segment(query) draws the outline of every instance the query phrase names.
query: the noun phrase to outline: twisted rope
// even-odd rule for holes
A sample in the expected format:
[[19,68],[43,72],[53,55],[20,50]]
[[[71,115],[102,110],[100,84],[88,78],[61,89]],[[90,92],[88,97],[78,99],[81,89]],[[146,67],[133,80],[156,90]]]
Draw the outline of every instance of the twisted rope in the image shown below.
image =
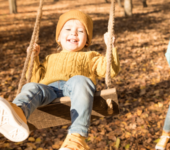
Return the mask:
[[[114,48],[113,46],[115,45],[112,45],[112,37],[114,34],[114,28],[115,20],[114,22],[115,14],[115,0],[111,0],[111,4],[110,13],[108,25],[108,34],[109,34],[107,47],[107,51],[106,55],[107,61],[106,74],[105,78],[106,88],[108,88],[108,90],[111,86],[111,71],[112,55],[112,49]],[[113,108],[112,101],[111,99],[107,99],[106,101],[108,106],[108,112],[109,114],[113,114]]]
[[[42,12],[43,0],[40,0],[39,8],[37,14],[36,20],[33,32],[31,39],[30,46],[29,44],[29,49],[27,55],[24,65],[22,72],[20,81],[19,82],[17,94],[18,95],[21,91],[22,86],[24,85],[26,73],[28,66],[30,60],[30,64],[28,76],[27,83],[30,82],[32,74],[34,59],[34,53],[32,53],[32,52],[34,48],[34,43],[36,43],[38,41],[39,37],[39,30],[40,22],[42,14]],[[30,59],[31,56],[31,61]]]
[[39,31],[40,23],[42,15],[42,12],[43,0],[40,0],[40,6],[38,11],[37,16],[38,19],[36,20],[35,27],[35,39],[34,40],[36,41],[33,41],[33,43],[29,44],[31,45],[32,44],[32,48],[33,47],[31,51],[32,56],[31,54],[30,66],[28,71],[28,75],[27,82],[28,84],[31,80],[33,67],[34,67],[34,60],[35,56],[34,58],[35,53],[33,52],[32,54],[33,49],[34,49],[33,45],[34,45],[34,43],[37,43],[39,39]]

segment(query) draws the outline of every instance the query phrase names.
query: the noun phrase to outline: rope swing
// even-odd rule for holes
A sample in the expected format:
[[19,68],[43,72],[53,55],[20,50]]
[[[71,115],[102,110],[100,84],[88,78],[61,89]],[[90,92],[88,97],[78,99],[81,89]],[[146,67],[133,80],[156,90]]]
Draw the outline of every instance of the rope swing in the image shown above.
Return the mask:
[[[109,18],[108,27],[108,35],[109,33],[107,48],[106,56],[107,60],[106,74],[105,79],[106,87],[107,89],[111,88],[111,71],[112,55],[112,50],[114,47],[113,43],[112,45],[112,39],[114,38],[112,38],[114,34],[114,26],[115,22],[114,17],[115,19],[115,0],[111,0],[110,14]],[[108,114],[113,114],[113,108],[112,101],[111,99],[107,99],[106,101],[108,106]]]
[[[19,82],[17,93],[17,96],[21,91],[23,85],[24,85],[26,73],[28,66],[30,60],[30,62],[28,74],[27,83],[29,83],[31,79],[33,67],[34,65],[34,53],[32,53],[34,48],[34,43],[37,43],[39,38],[39,33],[40,23],[42,15],[43,0],[40,0],[39,8],[37,14],[36,20],[33,32],[31,40],[29,47],[29,48],[26,59],[24,65],[22,72],[20,81]],[[31,61],[30,59],[31,57]]]
[[[114,45],[112,45],[113,41],[114,29],[114,16],[115,10],[114,6],[115,0],[111,0],[111,5],[109,18],[108,25],[108,35],[106,57],[107,62],[106,71],[105,81],[106,85],[106,89],[104,89],[100,91],[95,91],[94,95],[93,110],[91,114],[92,119],[96,119],[96,117],[102,117],[110,115],[115,115],[119,114],[119,107],[116,90],[115,88],[111,88],[111,77],[112,55],[112,50],[114,47]],[[71,123],[70,116],[70,111],[71,101],[70,97],[61,97],[54,100],[53,100],[51,104],[46,106],[40,107],[34,111],[31,115],[28,120],[29,126],[30,131],[38,129],[41,129],[51,127],[64,125],[69,124]],[[31,39],[26,58],[22,72],[20,82],[19,82],[17,94],[19,94],[21,91],[22,86],[25,84],[25,80],[26,72],[27,72],[27,82],[28,84],[31,80],[33,67],[34,67],[34,60],[35,56],[34,51],[34,43],[37,43],[39,38],[40,20],[41,22],[42,11],[43,1],[45,0],[40,0],[39,7],[37,11],[37,14],[35,23]],[[114,111],[113,113],[113,109],[114,107]]]
[[[25,82],[25,78],[27,70],[28,67],[28,73],[27,83],[29,83],[31,79],[33,67],[34,65],[34,53],[32,53],[34,48],[34,43],[37,43],[39,38],[39,33],[40,23],[42,15],[42,12],[43,0],[40,0],[39,8],[38,11],[34,28],[31,40],[29,47],[29,49],[27,55],[22,72],[20,81],[19,82],[18,88],[17,95],[21,92],[21,89]],[[109,20],[108,25],[108,33],[109,35],[108,39],[106,56],[107,60],[106,73],[105,79],[106,87],[107,89],[111,88],[111,72],[112,54],[112,50],[114,47],[114,45],[112,43],[112,37],[114,34],[114,26],[115,8],[115,0],[111,0],[111,4]],[[106,102],[108,106],[108,114],[113,114],[113,108],[112,99],[107,99]],[[28,64],[29,65],[29,69],[28,66]]]

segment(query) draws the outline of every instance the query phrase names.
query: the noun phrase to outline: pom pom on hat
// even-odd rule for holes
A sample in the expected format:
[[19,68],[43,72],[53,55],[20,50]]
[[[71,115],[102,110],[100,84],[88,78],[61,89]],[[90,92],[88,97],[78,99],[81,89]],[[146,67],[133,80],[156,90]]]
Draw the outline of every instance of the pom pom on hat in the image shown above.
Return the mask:
[[88,38],[87,45],[85,46],[89,47],[90,46],[93,34],[93,22],[90,16],[80,11],[76,10],[73,10],[69,11],[61,15],[58,22],[56,30],[56,41],[60,46],[59,40],[58,42],[58,38],[62,29],[62,28],[67,21],[73,19],[79,20],[84,26],[87,32],[87,36]]

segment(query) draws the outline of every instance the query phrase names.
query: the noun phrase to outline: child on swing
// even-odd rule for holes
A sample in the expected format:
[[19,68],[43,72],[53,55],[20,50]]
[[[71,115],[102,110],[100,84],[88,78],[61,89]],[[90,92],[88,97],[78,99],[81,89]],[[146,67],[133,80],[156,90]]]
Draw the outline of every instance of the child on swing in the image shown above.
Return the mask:
[[[85,137],[87,137],[93,103],[93,99],[95,90],[96,80],[99,77],[105,77],[106,69],[106,58],[97,52],[93,51],[85,52],[81,50],[89,46],[90,46],[92,37],[93,27],[92,19],[86,14],[77,10],[72,10],[60,16],[57,26],[56,33],[56,42],[62,47],[62,51],[59,53],[52,54],[46,57],[44,63],[40,64],[39,57],[40,47],[36,44],[34,45],[35,57],[31,82],[24,85],[21,91],[17,96],[12,103],[0,98],[0,133],[10,140],[16,142],[25,140],[29,135],[29,129],[27,125],[27,121],[30,115],[37,107],[51,103],[54,99],[65,96],[69,96],[71,100],[71,119],[72,123],[68,130],[68,134],[60,149],[61,150],[89,150],[88,146],[85,142]],[[116,49],[112,49],[113,60],[111,70],[111,77],[113,77],[119,72],[119,61]],[[105,43],[107,43],[108,34],[104,34]]]
[[[168,110],[164,123],[163,131],[159,141],[156,145],[155,149],[159,150],[163,150],[165,149],[170,137],[170,104]],[[165,55],[169,65],[170,65],[170,40],[169,43],[166,54]]]

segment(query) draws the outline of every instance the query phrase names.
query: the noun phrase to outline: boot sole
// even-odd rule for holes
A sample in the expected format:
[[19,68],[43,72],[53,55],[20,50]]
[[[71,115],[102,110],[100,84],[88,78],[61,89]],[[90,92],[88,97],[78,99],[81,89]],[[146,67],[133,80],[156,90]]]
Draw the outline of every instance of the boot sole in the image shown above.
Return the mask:
[[9,103],[9,102],[4,99],[0,97],[0,133],[1,133],[8,139],[14,142],[20,142],[25,140],[29,135],[29,129],[27,125],[17,114]]
[[158,150],[164,150],[166,149],[159,146],[156,146],[155,149]]

